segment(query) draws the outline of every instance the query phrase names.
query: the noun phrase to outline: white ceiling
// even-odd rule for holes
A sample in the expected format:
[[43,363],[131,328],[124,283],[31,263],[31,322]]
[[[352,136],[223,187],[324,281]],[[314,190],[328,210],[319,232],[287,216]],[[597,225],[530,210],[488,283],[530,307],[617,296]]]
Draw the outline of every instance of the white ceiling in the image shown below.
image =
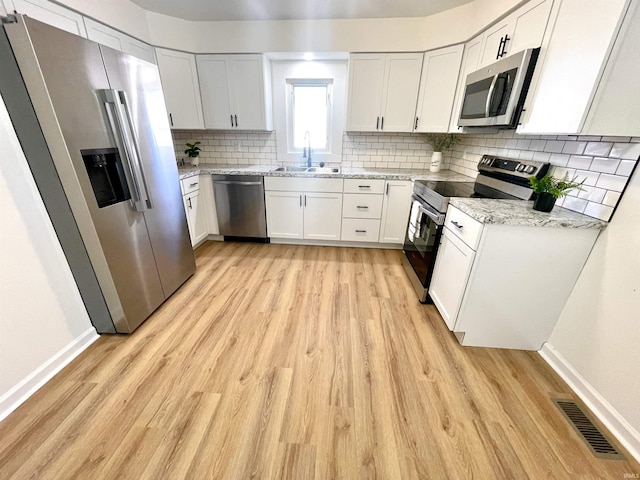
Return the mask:
[[131,0],[136,4],[147,10],[187,20],[202,21],[270,20],[316,19],[390,18],[399,17],[424,17],[471,2],[473,0]]

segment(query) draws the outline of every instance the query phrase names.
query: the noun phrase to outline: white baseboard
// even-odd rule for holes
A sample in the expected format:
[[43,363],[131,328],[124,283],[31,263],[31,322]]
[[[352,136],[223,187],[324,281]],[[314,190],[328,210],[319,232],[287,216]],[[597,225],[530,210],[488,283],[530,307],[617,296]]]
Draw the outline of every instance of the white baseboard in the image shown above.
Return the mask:
[[270,243],[277,244],[304,245],[317,246],[323,246],[342,247],[363,248],[386,249],[392,249],[399,250],[403,248],[402,244],[377,243],[365,242],[342,241],[338,240],[334,241],[314,240],[297,239],[277,238],[272,238],[270,238]]
[[93,327],[84,332],[25,378],[0,398],[0,422],[28,399],[32,395],[90,345],[100,337]]
[[640,433],[634,429],[606,399],[550,344],[546,342],[538,353],[562,378],[585,404],[598,418],[635,459],[640,463]]

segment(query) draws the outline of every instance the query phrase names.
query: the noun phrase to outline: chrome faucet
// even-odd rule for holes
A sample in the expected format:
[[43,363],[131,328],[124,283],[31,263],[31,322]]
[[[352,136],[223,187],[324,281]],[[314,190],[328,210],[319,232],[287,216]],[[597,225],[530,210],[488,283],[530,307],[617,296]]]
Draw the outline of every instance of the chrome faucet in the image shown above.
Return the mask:
[[304,137],[303,158],[307,159],[307,167],[311,167],[312,165],[311,152],[311,147],[310,132],[306,130]]

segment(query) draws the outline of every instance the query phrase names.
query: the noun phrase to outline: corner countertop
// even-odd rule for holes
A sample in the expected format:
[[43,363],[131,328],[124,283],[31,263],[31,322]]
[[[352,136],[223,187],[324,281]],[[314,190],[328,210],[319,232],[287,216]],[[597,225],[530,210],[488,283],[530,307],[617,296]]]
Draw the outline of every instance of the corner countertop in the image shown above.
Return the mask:
[[254,175],[288,177],[298,177],[307,178],[311,177],[322,178],[360,178],[394,180],[438,180],[460,182],[473,182],[474,178],[448,170],[443,170],[437,173],[433,173],[428,170],[388,169],[372,169],[345,167],[339,173],[319,172],[279,172],[273,171],[279,167],[271,165],[259,165],[242,167],[238,166],[202,165],[198,167],[178,167],[180,179],[202,174],[245,175]]
[[531,201],[473,198],[450,198],[450,204],[459,209],[471,217],[484,224],[496,224],[520,226],[587,229],[606,229],[607,223],[598,219],[563,208],[557,206],[549,213],[533,210]]

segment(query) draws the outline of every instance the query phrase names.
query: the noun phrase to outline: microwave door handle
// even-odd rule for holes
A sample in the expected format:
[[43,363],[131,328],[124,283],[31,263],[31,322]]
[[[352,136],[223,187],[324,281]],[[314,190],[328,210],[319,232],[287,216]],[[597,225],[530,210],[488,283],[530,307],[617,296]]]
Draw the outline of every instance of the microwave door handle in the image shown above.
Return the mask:
[[493,98],[495,94],[495,89],[498,78],[499,75],[495,75],[490,86],[485,106],[485,117],[488,118],[491,116],[491,107],[493,103]]

